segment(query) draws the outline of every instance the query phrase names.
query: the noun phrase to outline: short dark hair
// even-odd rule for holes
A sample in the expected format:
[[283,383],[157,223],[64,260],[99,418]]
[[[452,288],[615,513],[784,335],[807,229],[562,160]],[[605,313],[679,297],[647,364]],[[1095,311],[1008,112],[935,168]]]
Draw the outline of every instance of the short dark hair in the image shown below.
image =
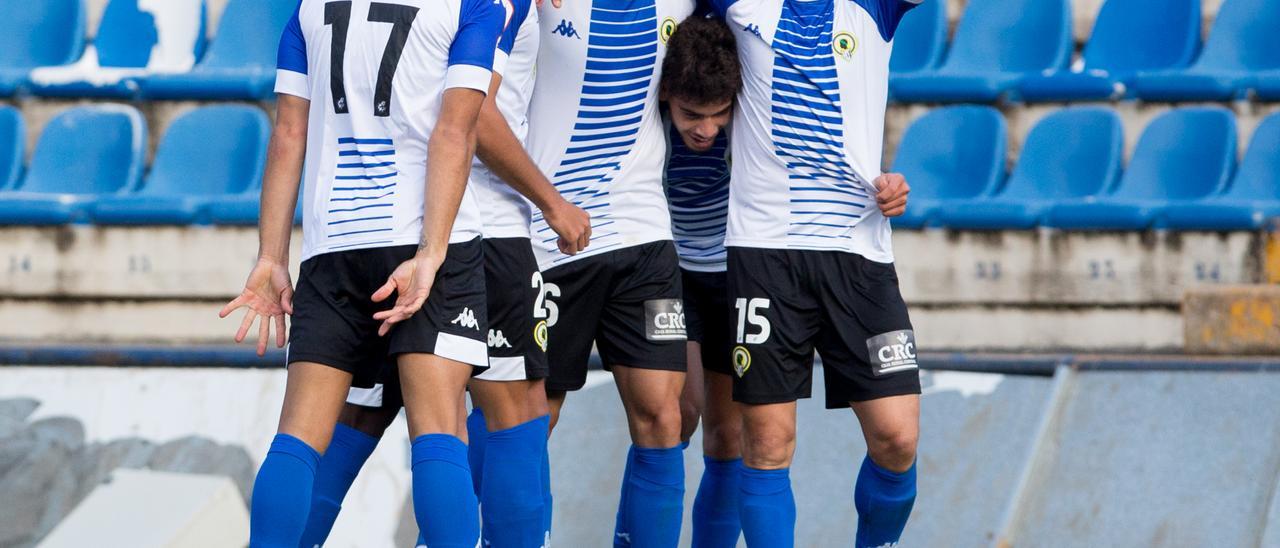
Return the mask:
[[668,46],[662,68],[661,91],[668,99],[672,97],[702,105],[718,103],[733,100],[742,86],[741,69],[736,46],[736,41],[730,28],[722,19],[694,15],[681,22],[668,41]]

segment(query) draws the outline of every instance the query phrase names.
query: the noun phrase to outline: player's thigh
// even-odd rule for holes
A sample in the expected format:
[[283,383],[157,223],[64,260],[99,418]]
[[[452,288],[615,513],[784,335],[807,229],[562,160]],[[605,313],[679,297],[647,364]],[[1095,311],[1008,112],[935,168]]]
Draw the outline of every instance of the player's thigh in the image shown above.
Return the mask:
[[400,375],[410,435],[414,438],[426,434],[444,434],[462,436],[459,426],[462,422],[465,405],[465,388],[474,371],[473,365],[431,354],[411,353],[398,356]]
[[748,404],[742,406],[744,437],[743,457],[745,465],[758,469],[777,469],[789,467],[794,456],[796,440],[796,401],[766,404]]
[[741,405],[732,400],[733,378],[729,375],[706,370],[704,374],[705,397],[702,418],[704,455],[723,460],[732,459],[741,457],[742,419]]
[[589,359],[596,341],[601,314],[609,295],[612,281],[607,254],[585,258],[547,269],[541,273],[543,294],[538,308],[545,318],[547,328],[546,353],[549,369],[546,385],[549,395],[577,390],[585,384]]
[[766,404],[790,402],[810,396],[812,384],[813,350],[821,318],[819,304],[805,282],[803,266],[794,252],[768,249],[730,248],[728,252],[728,306],[732,307],[730,318],[733,323],[733,346],[730,355],[735,382],[734,401],[751,404]]
[[542,415],[536,411],[536,405],[529,401],[532,391],[530,387],[535,381],[490,381],[479,378],[472,378],[469,384],[470,392],[475,404],[483,410],[488,430],[493,431],[509,429],[534,419]]
[[823,310],[821,333],[818,339],[817,350],[823,361],[826,384],[826,406],[831,409],[848,407],[850,403],[920,393],[920,387],[915,336],[906,306],[899,291],[896,273],[892,264],[875,263],[853,254],[829,252],[820,256],[815,268],[821,281]]
[[332,437],[333,429],[343,405],[352,378],[350,373],[322,364],[307,362],[293,362],[288,369],[285,395],[278,428],[279,433],[296,437],[321,453],[325,451]]

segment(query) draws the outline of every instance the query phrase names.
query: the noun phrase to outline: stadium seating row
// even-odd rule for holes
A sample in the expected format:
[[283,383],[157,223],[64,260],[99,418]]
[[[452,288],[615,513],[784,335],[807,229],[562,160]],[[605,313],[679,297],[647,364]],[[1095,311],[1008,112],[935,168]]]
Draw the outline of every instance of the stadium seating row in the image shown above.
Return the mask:
[[83,0],[41,0],[30,2],[0,1],[0,95],[31,93],[42,96],[103,97],[156,99],[253,100],[270,98],[274,86],[276,50],[281,31],[297,5],[297,0],[228,0],[215,38],[206,45],[206,9],[204,0],[111,0],[103,13],[95,39],[86,46],[86,15]]
[[[1262,120],[1237,170],[1237,124],[1231,111],[1216,106],[1175,108],[1154,119],[1142,133],[1127,168],[1124,164],[1124,134],[1120,117],[1108,107],[1073,106],[1050,113],[1030,131],[1013,172],[1006,178],[1007,128],[1000,111],[988,106],[968,105],[933,109],[906,129],[893,169],[906,174],[914,189],[907,214],[893,223],[900,228],[942,227],[989,230],[1046,227],[1082,230],[1254,230],[1280,215],[1280,112]],[[16,108],[0,106],[0,225],[44,225],[88,222],[119,225],[256,224],[261,180],[270,126],[264,111],[248,105],[212,105],[191,110],[174,121],[158,144],[151,170],[144,176],[146,125],[138,111],[128,106],[106,104],[71,108],[51,120],[40,137],[26,173],[22,167],[24,123]]]
[[24,130],[22,118],[13,107],[0,107],[0,176],[0,225],[51,225],[91,221],[102,224],[257,224],[260,187],[270,129],[268,118],[262,110],[248,105],[218,105],[194,109],[175,120],[159,143],[150,172],[143,178],[148,128],[139,112],[130,106],[105,104],[68,109],[51,120],[41,135],[24,175],[22,167]]
[[1128,165],[1123,170],[1124,138],[1120,117],[1108,107],[1072,106],[1049,114],[1030,131],[1011,175],[1005,178],[1007,128],[1000,112],[988,106],[955,106],[932,110],[906,129],[893,170],[905,173],[913,189],[906,216],[895,220],[894,226],[914,228],[929,226],[980,230],[1027,229],[1039,226],[1077,230],[1253,230],[1280,216],[1280,112],[1263,119],[1237,169],[1237,129],[1234,114],[1218,106],[1177,108],[1164,113],[1150,123],[1140,137]]
[[1273,0],[1224,0],[1208,36],[1201,48],[1201,0],[1107,0],[1101,9],[1080,60],[1072,66],[1073,43],[1069,0],[970,0],[948,48],[946,41],[947,23],[943,2],[926,2],[905,17],[896,37],[890,85],[891,98],[903,102],[995,102],[1001,99],[1032,102],[1097,100],[1132,98],[1154,101],[1228,101],[1255,95],[1259,100],[1280,101],[1280,3]]

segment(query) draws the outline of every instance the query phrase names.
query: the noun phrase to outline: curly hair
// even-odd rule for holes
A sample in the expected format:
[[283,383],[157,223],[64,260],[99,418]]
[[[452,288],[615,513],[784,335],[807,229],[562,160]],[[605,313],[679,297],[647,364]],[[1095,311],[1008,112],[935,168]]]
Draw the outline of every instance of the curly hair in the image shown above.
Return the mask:
[[701,105],[714,104],[733,100],[742,87],[741,68],[736,48],[736,41],[729,26],[720,18],[692,16],[680,23],[670,38],[662,67],[661,92],[667,97],[673,97]]

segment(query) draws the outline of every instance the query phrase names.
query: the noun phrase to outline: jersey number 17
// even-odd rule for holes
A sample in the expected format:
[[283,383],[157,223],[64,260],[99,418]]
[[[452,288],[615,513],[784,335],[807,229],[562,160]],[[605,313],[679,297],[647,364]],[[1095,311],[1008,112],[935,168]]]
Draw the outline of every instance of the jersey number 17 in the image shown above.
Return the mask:
[[[383,53],[378,73],[373,103],[375,116],[386,117],[390,115],[392,81],[418,11],[417,7],[388,3],[374,2],[370,4],[367,21],[378,23],[389,23],[393,26]],[[329,2],[325,4],[324,23],[332,26],[330,85],[335,112],[339,114],[348,113],[348,103],[343,79],[344,61],[348,30],[350,25],[352,4],[350,0]]]

